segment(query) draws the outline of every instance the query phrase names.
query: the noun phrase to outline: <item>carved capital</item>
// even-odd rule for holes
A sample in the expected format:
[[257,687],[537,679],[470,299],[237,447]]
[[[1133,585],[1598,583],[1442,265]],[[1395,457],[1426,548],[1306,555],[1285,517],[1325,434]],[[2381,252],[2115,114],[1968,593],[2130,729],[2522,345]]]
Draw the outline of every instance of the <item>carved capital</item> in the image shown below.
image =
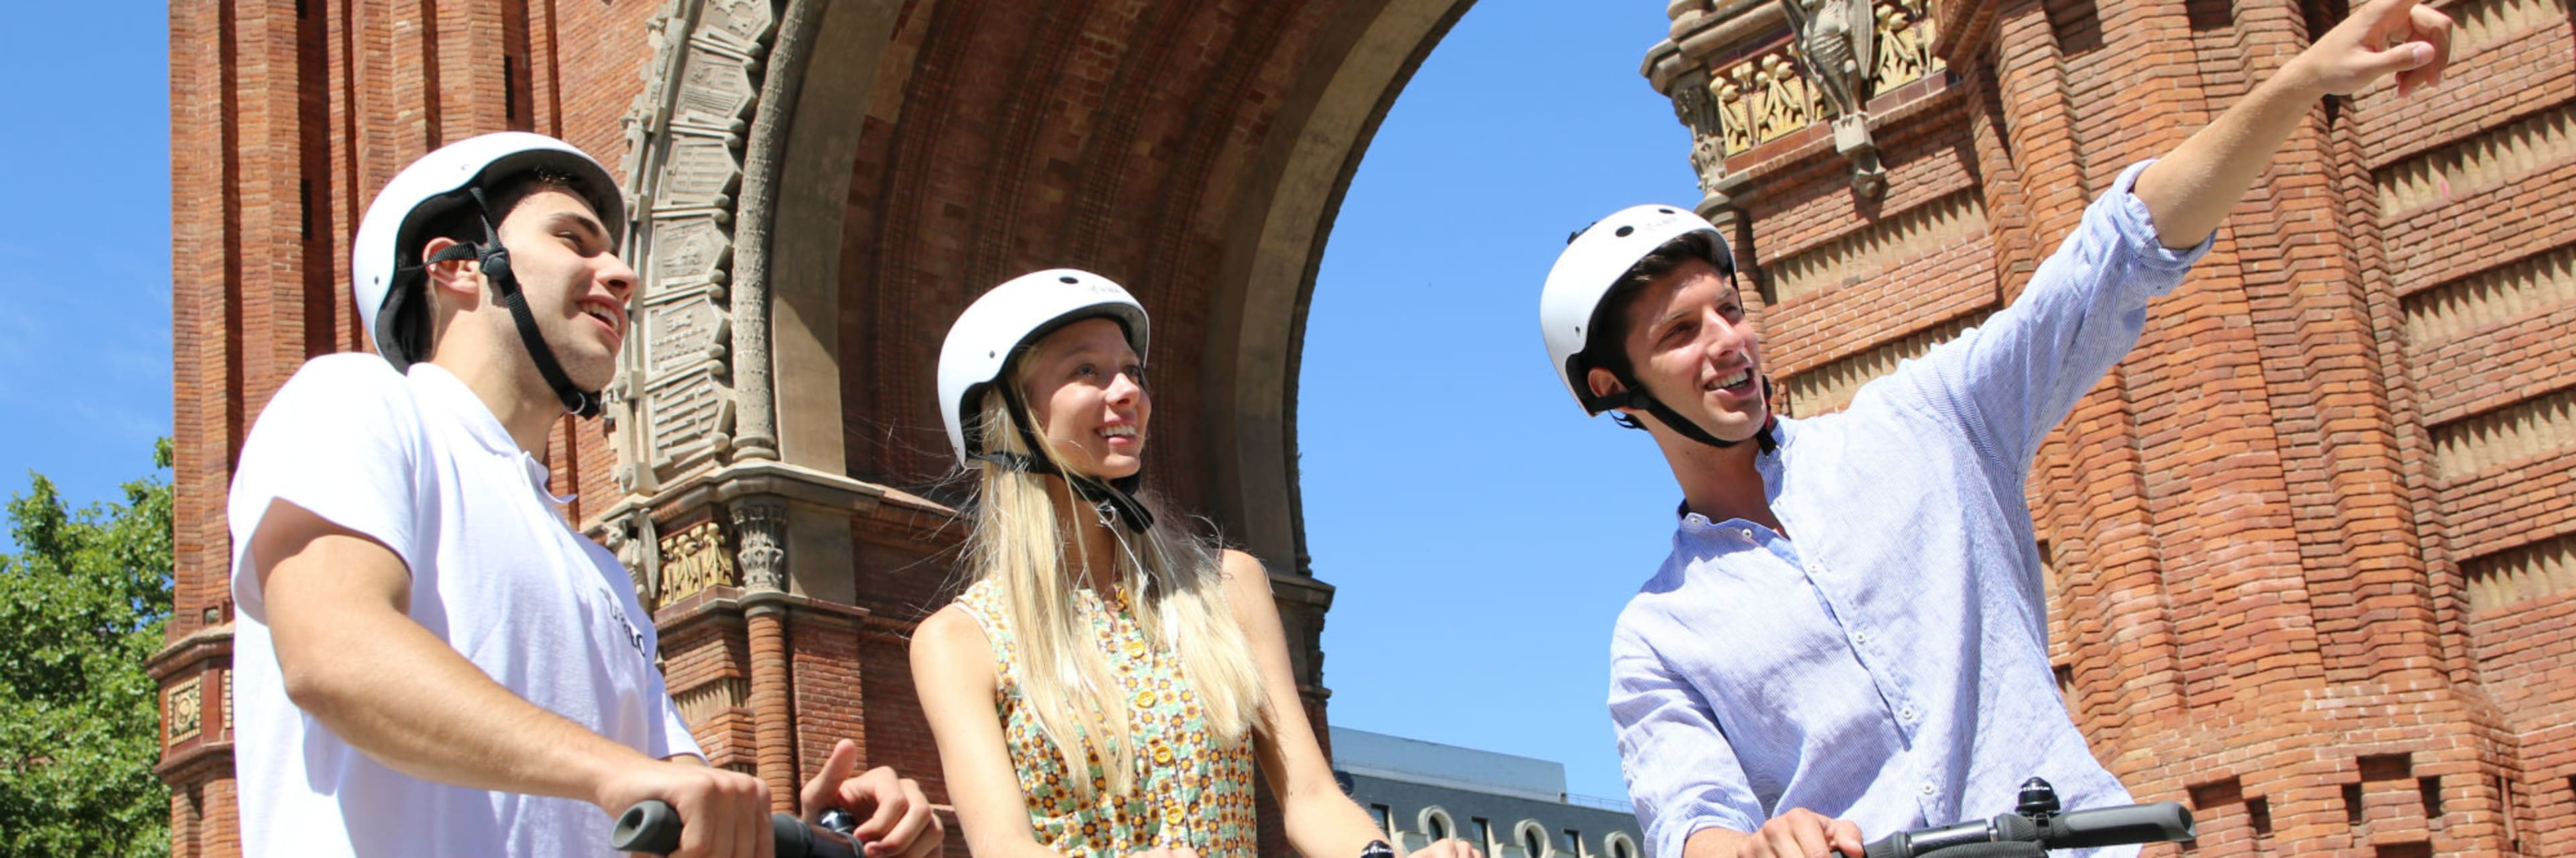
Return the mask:
[[768,496],[756,496],[735,501],[731,510],[743,587],[749,590],[783,590],[786,582],[786,547],[787,506],[783,500]]
[[1693,143],[1691,160],[1703,193],[1711,192],[1725,175],[1724,130],[1715,95],[1708,89],[1709,77],[1705,71],[1694,71],[1676,79],[1670,95],[1678,119],[1690,130]]

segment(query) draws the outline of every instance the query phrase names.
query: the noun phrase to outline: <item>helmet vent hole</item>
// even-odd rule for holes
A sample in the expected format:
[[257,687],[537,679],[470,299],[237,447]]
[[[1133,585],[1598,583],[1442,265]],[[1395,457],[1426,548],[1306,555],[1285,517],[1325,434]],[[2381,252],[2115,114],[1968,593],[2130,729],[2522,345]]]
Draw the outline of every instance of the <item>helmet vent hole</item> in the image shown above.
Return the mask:
[[1618,237],[1624,238],[1634,233],[1635,229],[1631,226],[1621,226],[1613,233]]
[[1076,284],[1080,281],[1076,277],[1069,275],[1059,277],[1060,282],[1067,284]]
[[1664,214],[1675,214],[1674,210],[1667,208],[1658,208],[1658,212]]

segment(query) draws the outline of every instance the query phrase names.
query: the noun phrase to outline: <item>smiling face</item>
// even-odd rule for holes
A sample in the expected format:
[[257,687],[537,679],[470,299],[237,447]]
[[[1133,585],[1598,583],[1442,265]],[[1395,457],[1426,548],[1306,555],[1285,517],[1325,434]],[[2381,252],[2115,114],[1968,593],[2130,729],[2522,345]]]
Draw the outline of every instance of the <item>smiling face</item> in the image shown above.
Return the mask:
[[[1761,378],[1758,330],[1747,317],[1734,282],[1706,260],[1693,257],[1648,283],[1620,311],[1624,329],[1621,344],[1634,376],[1658,401],[1721,440],[1740,441],[1752,438],[1769,419]],[[1595,392],[1606,394],[1619,386],[1610,370],[1595,368],[1588,375]],[[1622,407],[1621,411],[1646,420],[1651,416]]]
[[498,230],[501,243],[509,250],[511,266],[541,334],[570,379],[585,390],[604,388],[615,377],[617,352],[628,330],[627,306],[638,280],[637,273],[616,255],[613,239],[585,198],[552,185],[528,194],[509,210]]
[[1109,318],[1092,318],[1071,323],[1044,336],[1020,362],[1019,383],[1043,437],[1063,464],[1073,471],[1108,481],[1138,473],[1151,409],[1141,357],[1134,353],[1122,328]]

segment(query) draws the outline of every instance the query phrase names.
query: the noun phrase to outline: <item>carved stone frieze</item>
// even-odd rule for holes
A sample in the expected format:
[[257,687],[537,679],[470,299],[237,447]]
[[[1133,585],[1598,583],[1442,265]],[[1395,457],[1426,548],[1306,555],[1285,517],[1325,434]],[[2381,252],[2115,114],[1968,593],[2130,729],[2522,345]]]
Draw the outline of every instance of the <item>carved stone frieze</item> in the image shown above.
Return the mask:
[[1925,0],[1881,0],[1875,7],[1876,61],[1871,83],[1872,93],[1884,93],[1946,70],[1946,65],[1931,51],[1937,28]]
[[628,148],[624,164],[630,201],[625,250],[644,280],[634,314],[639,324],[622,357],[621,377],[610,389],[612,438],[620,459],[615,478],[627,492],[649,494],[683,474],[725,464],[736,445],[736,358],[765,362],[767,356],[734,354],[732,287],[738,195],[743,181],[745,137],[757,109],[762,75],[779,20],[771,0],[670,0],[647,28],[653,56],[644,69],[645,85],[625,118]]
[[1715,197],[1726,174],[1724,160],[1821,123],[1830,123],[1837,152],[1853,162],[1855,188],[1865,196],[1878,195],[1885,185],[1867,110],[1870,99],[1945,70],[1930,48],[1936,31],[1925,0],[1778,0],[1773,4],[1729,6],[1729,11],[1676,7],[1675,39],[1650,56],[1648,73],[1673,99],[1677,115],[1693,132],[1692,161],[1704,191]]
[[713,587],[738,585],[737,568],[721,523],[711,518],[664,536],[660,541],[659,550],[663,558],[657,589],[646,601],[656,610]]

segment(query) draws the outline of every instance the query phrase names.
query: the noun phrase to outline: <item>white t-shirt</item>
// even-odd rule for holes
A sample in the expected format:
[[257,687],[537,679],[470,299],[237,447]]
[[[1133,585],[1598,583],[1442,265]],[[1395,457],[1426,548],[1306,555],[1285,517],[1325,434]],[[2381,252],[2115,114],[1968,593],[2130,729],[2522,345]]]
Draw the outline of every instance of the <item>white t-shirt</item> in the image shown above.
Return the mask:
[[237,610],[233,693],[237,786],[245,854],[255,856],[609,856],[610,816],[586,802],[462,788],[424,781],[396,772],[359,752],[292,704],[285,693],[250,550],[252,535],[274,500],[284,500],[392,548],[410,568],[410,616],[519,697],[653,757],[702,753],[675,710],[655,662],[657,635],[616,558],[566,524],[544,467],[520,449],[486,406],[453,373],[423,362],[403,376],[374,354],[341,354],[310,360],[275,396],[246,438],[232,486],[228,514],[235,553],[231,583]]

